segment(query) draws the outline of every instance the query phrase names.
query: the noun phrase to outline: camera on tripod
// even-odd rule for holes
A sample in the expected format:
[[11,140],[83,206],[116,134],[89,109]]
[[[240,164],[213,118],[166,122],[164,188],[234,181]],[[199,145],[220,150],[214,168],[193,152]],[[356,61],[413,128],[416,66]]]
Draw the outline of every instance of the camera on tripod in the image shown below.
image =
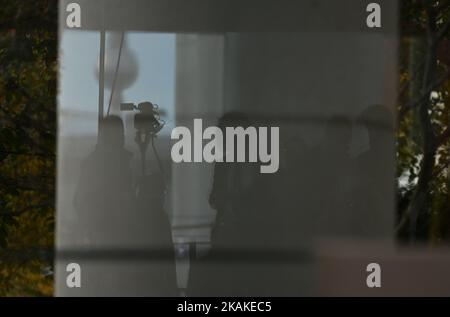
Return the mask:
[[139,112],[134,115],[134,128],[138,131],[145,134],[149,134],[150,136],[154,136],[164,127],[164,122],[160,119],[160,115],[158,111],[158,105],[154,104],[150,102],[140,102],[137,106],[133,103],[123,103],[119,106],[121,111],[132,111],[136,110]]
[[136,110],[138,111],[134,116],[134,127],[136,131],[135,137],[135,141],[140,151],[141,157],[142,171],[145,175],[146,165],[146,153],[150,141],[162,173],[162,164],[160,160],[154,144],[154,139],[156,138],[157,134],[164,126],[164,121],[160,119],[160,115],[158,111],[158,106],[150,102],[140,102],[137,106],[133,103],[122,103],[120,107],[120,111],[132,111]]

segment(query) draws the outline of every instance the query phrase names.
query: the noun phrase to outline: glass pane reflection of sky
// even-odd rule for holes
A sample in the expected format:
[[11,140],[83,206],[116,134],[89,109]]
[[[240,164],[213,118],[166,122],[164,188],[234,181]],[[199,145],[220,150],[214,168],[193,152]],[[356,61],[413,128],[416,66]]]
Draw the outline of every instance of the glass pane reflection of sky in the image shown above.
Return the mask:
[[[60,109],[60,133],[64,135],[97,134],[98,95],[99,91],[96,72],[99,55],[99,44],[100,36],[99,32],[73,31],[65,31],[62,35],[60,69],[59,105]],[[165,112],[164,120],[169,124],[162,132],[169,133],[169,126],[173,124],[175,84],[175,34],[159,33],[139,33],[125,33],[127,49],[133,51],[136,58],[139,69],[137,78],[131,86],[122,92],[123,102],[133,102],[150,101],[159,105]],[[111,90],[105,87],[105,110],[108,103]],[[108,34],[105,41],[108,48]],[[115,64],[116,56],[111,57]],[[80,118],[74,120],[74,116]]]

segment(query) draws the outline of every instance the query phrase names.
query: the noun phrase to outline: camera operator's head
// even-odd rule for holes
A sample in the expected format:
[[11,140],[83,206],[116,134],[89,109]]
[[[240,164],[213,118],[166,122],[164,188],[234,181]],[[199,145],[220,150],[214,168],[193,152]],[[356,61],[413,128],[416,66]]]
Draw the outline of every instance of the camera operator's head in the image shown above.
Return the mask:
[[117,148],[122,148],[124,145],[124,128],[122,120],[119,116],[110,115],[103,118],[100,122],[100,126],[98,140],[98,147]]

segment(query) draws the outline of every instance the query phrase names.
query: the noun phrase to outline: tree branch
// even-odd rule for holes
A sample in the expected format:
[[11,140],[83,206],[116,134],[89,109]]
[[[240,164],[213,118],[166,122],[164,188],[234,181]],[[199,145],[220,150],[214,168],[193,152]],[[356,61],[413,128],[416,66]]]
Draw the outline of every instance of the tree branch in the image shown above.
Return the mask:
[[427,18],[427,38],[428,42],[425,63],[421,92],[423,93],[419,103],[418,114],[422,140],[422,152],[423,156],[420,167],[417,184],[408,209],[409,217],[409,234],[410,242],[414,243],[417,237],[417,230],[420,216],[424,214],[428,200],[431,179],[432,179],[435,161],[436,147],[436,137],[434,133],[430,115],[429,113],[431,101],[430,100],[430,94],[434,87],[438,83],[431,84],[435,80],[437,63],[437,46],[435,45],[436,25],[436,13],[430,2],[424,0],[423,3],[425,7]]
[[419,106],[428,99],[429,99],[431,93],[434,91],[450,78],[450,71],[449,71],[434,83],[426,89],[424,93],[417,99],[413,101],[408,103],[406,106],[402,107],[399,113],[399,119],[403,118],[404,115],[409,111]]
[[434,40],[434,45],[438,45],[440,42],[447,34],[450,30],[450,18],[446,23],[440,30],[436,36]]

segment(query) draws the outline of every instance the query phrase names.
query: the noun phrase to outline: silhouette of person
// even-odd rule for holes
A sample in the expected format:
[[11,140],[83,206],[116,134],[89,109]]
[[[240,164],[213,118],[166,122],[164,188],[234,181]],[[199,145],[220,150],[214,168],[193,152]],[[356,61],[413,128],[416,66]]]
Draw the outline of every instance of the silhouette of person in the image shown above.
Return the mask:
[[352,164],[349,151],[352,134],[352,128],[351,121],[344,116],[336,115],[329,118],[326,125],[325,138],[320,151],[319,163],[317,172],[320,185],[316,189],[315,195],[319,195],[317,202],[316,228],[321,237],[333,237],[346,235],[350,233],[350,226],[351,222],[348,219],[348,211],[351,207],[351,194]]
[[311,164],[310,149],[301,138],[293,137],[288,140],[282,148],[280,155],[281,162],[278,174],[278,179],[275,183],[274,194],[278,209],[282,208],[283,212],[278,212],[277,217],[281,218],[280,238],[280,242],[284,248],[296,251],[301,245],[302,239],[311,228],[310,223],[311,216],[308,212],[310,205],[310,199],[313,193],[311,177],[316,177],[311,170]]
[[143,248],[160,252],[162,258],[158,258],[152,259],[150,264],[151,268],[142,275],[141,279],[148,281],[152,291],[145,294],[151,296],[177,296],[176,284],[175,253],[172,237],[171,225],[164,207],[165,183],[161,172],[154,172],[151,174],[142,176],[139,182],[136,208],[136,214],[132,228],[139,237],[137,244]]
[[[212,188],[209,200],[210,204],[217,212],[215,224],[212,230],[212,249],[208,255],[203,258],[192,261],[189,280],[188,295],[193,296],[247,296],[256,294],[268,295],[273,285],[267,281],[267,266],[262,268],[251,261],[246,261],[240,258],[239,255],[262,251],[271,240],[271,236],[278,233],[276,229],[268,230],[268,225],[272,220],[267,212],[275,212],[266,204],[269,199],[268,188],[259,174],[259,163],[237,163],[215,162]],[[247,116],[238,112],[231,112],[221,116],[218,125],[224,133],[226,127],[249,127],[251,123]],[[235,258],[229,259],[229,255]]]
[[[131,167],[131,153],[124,148],[124,127],[121,119],[116,116],[107,116],[100,123],[98,142],[96,148],[84,161],[75,195],[74,202],[80,221],[80,225],[87,239],[88,250],[110,251],[113,257],[92,262],[83,263],[85,280],[84,289],[85,294],[114,296],[119,295],[172,296],[176,295],[176,284],[174,262],[170,225],[163,210],[164,188],[160,175],[150,175],[142,178],[137,195],[133,185]],[[143,258],[121,258],[121,252],[133,252],[137,250],[155,251],[154,255],[142,254]]]
[[354,198],[354,227],[356,227],[360,236],[371,238],[384,237],[390,236],[393,225],[391,217],[384,211],[393,209],[394,180],[393,118],[390,111],[382,105],[375,105],[367,108],[359,115],[357,122],[363,125],[367,130],[369,145],[369,149],[356,158],[357,174],[357,183]]
[[128,212],[133,204],[133,190],[130,165],[131,153],[124,148],[124,130],[122,120],[116,116],[108,116],[101,121],[100,126],[98,140],[95,150],[86,158],[82,166],[79,182],[75,193],[74,202],[86,238],[90,245],[109,246],[116,246],[126,242],[122,235],[124,227],[123,219],[127,217]]
[[[212,188],[209,200],[210,205],[217,211],[216,221],[213,230],[212,243],[217,247],[230,247],[241,246],[252,243],[254,235],[249,234],[249,227],[254,226],[255,219],[251,207],[253,197],[255,176],[257,175],[257,164],[253,163],[236,163],[216,162],[214,169],[214,174]],[[225,133],[226,127],[236,127],[240,126],[245,128],[250,126],[249,119],[243,114],[236,112],[231,112],[224,115],[219,121],[218,127]],[[234,141],[235,149],[235,159],[237,154],[237,143]],[[248,146],[246,154],[248,158]]]

